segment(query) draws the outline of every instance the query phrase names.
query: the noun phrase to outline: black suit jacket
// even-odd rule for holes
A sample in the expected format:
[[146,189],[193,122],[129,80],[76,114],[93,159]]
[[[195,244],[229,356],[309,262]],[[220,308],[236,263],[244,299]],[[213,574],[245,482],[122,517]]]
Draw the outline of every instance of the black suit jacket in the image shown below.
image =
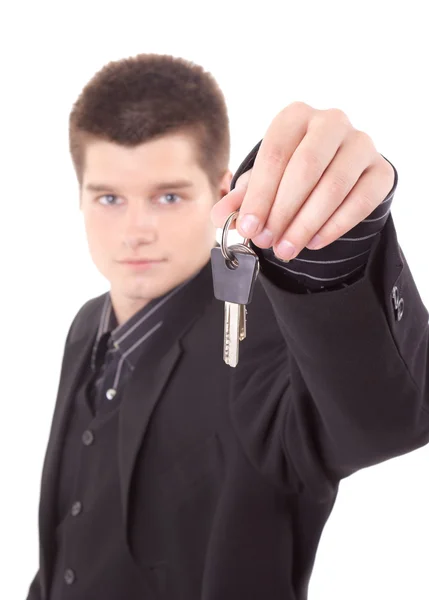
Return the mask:
[[[248,314],[248,337],[241,345],[241,358],[237,369],[228,368],[222,361],[223,305],[213,297],[210,264],[192,281],[152,353],[138,364],[122,400],[117,456],[119,465],[122,506],[121,517],[129,551],[154,591],[154,598],[173,600],[306,599],[308,581],[320,535],[334,503],[339,481],[357,470],[426,444],[429,432],[428,393],[428,316],[399,245],[391,216],[372,252],[362,280],[340,291],[303,295],[293,294],[279,287],[267,273],[260,276]],[[65,420],[79,376],[94,341],[104,296],[86,302],[74,320],[67,338],[58,395],[42,478],[40,509],[40,571],[32,585],[29,598],[45,600],[53,559],[53,512],[59,452],[63,437]],[[396,303],[400,297],[405,302],[402,319]]]

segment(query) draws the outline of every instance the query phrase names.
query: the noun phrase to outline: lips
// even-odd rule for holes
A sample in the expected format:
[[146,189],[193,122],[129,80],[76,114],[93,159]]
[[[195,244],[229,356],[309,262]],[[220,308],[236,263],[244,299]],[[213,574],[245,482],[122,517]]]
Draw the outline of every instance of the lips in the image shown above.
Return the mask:
[[120,262],[124,264],[148,264],[164,262],[164,260],[154,259],[148,259],[145,258],[141,259],[125,259],[118,262]]

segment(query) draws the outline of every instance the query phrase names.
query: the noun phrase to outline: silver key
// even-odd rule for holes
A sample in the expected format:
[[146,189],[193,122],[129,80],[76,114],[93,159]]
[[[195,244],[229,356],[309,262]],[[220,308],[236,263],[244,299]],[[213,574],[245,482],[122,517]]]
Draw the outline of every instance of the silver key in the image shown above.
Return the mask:
[[236,367],[239,359],[239,344],[242,331],[242,317],[243,309],[242,305],[225,301],[224,341],[224,360],[226,364],[232,367]]
[[240,305],[241,309],[240,314],[240,322],[239,337],[239,341],[242,341],[246,338],[247,332],[246,326],[247,322],[247,307],[244,305]]
[[213,248],[211,253],[214,290],[215,297],[225,303],[224,314],[224,332],[223,357],[226,364],[232,367],[236,367],[239,360],[239,345],[246,337],[246,319],[247,315],[246,304],[251,302],[254,284],[259,272],[259,263],[257,255],[248,245],[248,239],[242,244],[236,244],[229,247],[226,246],[226,237],[229,225],[237,213],[233,213],[227,220],[223,230],[222,241],[220,248]]
[[246,335],[246,306],[229,302],[225,302],[224,342],[224,359],[225,363],[232,367],[236,367],[239,359],[239,343],[245,339]]
[[[247,334],[247,307],[243,304],[237,304],[230,302],[225,302],[224,346],[224,360],[230,367],[236,367],[239,359],[239,343],[245,339]],[[240,245],[241,252],[247,252],[247,247]],[[249,248],[248,253],[251,254],[252,252]],[[237,248],[237,245],[232,247]]]

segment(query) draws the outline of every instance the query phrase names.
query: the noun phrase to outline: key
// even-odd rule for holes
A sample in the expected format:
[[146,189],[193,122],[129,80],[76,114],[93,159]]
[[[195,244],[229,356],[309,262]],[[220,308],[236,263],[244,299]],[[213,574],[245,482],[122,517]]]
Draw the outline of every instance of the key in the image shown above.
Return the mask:
[[[234,367],[238,364],[239,352],[239,342],[243,341],[246,337],[246,316],[247,310],[246,306],[229,302],[225,302],[225,313],[224,336],[224,361],[229,365]],[[237,329],[237,322],[238,324],[238,332]]]
[[247,315],[247,310],[246,306],[242,305],[240,305],[241,309],[240,314],[240,323],[239,336],[239,340],[242,341],[246,338],[247,333],[246,329]]
[[232,367],[236,367],[239,359],[239,343],[246,338],[246,306],[251,303],[255,281],[259,272],[259,260],[256,254],[247,246],[242,243],[229,247],[238,262],[235,268],[231,261],[225,259],[219,247],[213,248],[211,253],[212,271],[215,297],[225,303],[224,328],[224,347],[223,354],[225,363]]
[[237,366],[239,357],[240,327],[241,325],[241,320],[242,306],[238,304],[226,301],[225,303],[224,326],[224,343],[223,356],[225,363],[232,367]]

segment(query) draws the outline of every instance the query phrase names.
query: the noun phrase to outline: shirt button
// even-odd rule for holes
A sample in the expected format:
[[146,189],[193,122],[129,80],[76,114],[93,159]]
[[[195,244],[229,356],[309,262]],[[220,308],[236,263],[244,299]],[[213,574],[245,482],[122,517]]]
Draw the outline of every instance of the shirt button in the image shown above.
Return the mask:
[[94,435],[91,430],[85,430],[82,436],[82,441],[85,446],[88,446],[92,444],[94,440]]
[[106,396],[108,400],[112,400],[116,395],[116,393],[117,393],[115,389],[112,388],[108,390],[107,389]]
[[72,505],[71,511],[71,515],[75,517],[76,516],[77,516],[81,513],[82,509],[82,503],[78,501]]
[[65,573],[64,574],[64,579],[66,584],[69,585],[73,584],[76,578],[74,571],[71,569],[66,569]]

